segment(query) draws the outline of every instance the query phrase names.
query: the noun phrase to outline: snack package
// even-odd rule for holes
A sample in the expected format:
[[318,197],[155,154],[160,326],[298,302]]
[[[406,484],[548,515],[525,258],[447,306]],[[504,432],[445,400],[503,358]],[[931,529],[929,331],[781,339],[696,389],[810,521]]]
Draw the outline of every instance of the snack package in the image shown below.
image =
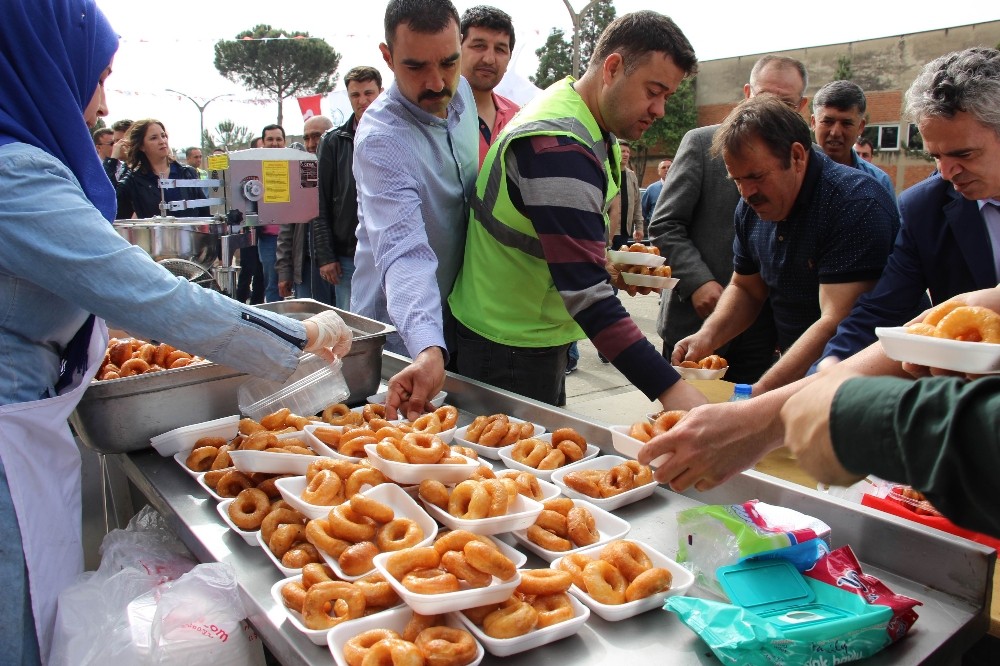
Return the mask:
[[[677,562],[682,563],[694,573],[700,586],[722,596],[723,592],[715,577],[715,572],[720,566],[731,565],[756,554],[795,547],[783,554],[801,571],[813,565],[817,558],[829,550],[830,528],[822,521],[790,509],[752,500],[742,504],[732,505],[707,505],[678,512],[678,545]],[[800,546],[814,539],[819,539],[826,543],[827,548]]]
[[[811,570],[799,575],[789,564],[782,581],[769,571],[753,585],[740,585],[746,597],[731,589],[733,596],[750,600],[755,609],[698,598],[681,596],[668,598],[663,609],[677,613],[681,620],[704,640],[721,663],[755,666],[793,666],[805,664],[837,664],[867,658],[904,636],[917,618],[913,608],[920,602],[891,592],[879,579],[863,573],[850,547],[843,547],[823,556]],[[758,565],[768,562],[755,561],[724,568],[724,574],[750,572]],[[766,589],[773,584],[776,589],[769,597]],[[790,576],[800,578],[788,586]],[[790,601],[800,592],[802,596]]]

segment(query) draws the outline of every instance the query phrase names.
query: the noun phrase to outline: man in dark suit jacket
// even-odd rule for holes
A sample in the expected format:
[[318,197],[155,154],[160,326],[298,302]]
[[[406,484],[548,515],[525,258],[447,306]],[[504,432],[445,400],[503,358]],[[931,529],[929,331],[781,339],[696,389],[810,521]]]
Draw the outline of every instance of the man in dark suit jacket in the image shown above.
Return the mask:
[[[650,238],[666,257],[679,284],[663,296],[656,330],[663,340],[663,355],[669,358],[678,341],[696,332],[714,308],[733,271],[734,213],[740,198],[735,184],[729,180],[723,160],[708,154],[718,124],[691,130],[683,138],[665,180],[649,225]],[[717,351],[730,362],[726,379],[739,383],[755,383],[773,363],[776,334],[770,305],[768,301],[752,327]],[[803,64],[790,58],[768,55],[755,62],[743,93],[748,98],[759,93],[773,93],[801,113],[806,106],[807,75]]]
[[826,346],[822,357],[848,358],[876,340],[874,327],[903,325],[922,311],[926,305],[924,295],[928,290],[935,305],[959,294],[997,286],[998,282],[990,238],[977,201],[965,199],[938,173],[905,191],[899,198],[903,224],[885,270],[875,288],[860,298],[848,318],[841,322],[835,335]]

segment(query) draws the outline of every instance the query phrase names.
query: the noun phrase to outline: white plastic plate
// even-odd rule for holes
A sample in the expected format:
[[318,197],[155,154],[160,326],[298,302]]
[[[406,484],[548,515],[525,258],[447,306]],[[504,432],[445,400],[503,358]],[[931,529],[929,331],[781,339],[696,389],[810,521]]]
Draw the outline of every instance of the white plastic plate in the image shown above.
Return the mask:
[[[651,547],[641,542],[632,541],[642,548],[652,562],[654,567],[664,568],[670,571],[673,577],[671,587],[667,590],[645,598],[618,605],[610,605],[598,602],[574,584],[570,589],[570,593],[581,601],[600,617],[609,621],[620,621],[663,606],[663,602],[667,597],[685,595],[694,583],[694,575],[682,566]],[[575,551],[597,559],[606,544]],[[557,568],[558,559],[550,564],[551,568]]]
[[[610,427],[612,435],[612,441],[616,451],[636,460],[639,452],[646,444],[628,435],[631,428],[629,425],[618,425]],[[664,463],[664,456],[660,456],[649,464],[655,468]]]
[[614,455],[602,455],[594,458],[569,465],[555,471],[552,476],[552,481],[568,498],[585,500],[606,511],[613,511],[618,508],[648,497],[654,493],[658,485],[654,480],[646,484],[608,498],[590,497],[571,488],[564,482],[564,477],[571,472],[585,470],[608,470],[620,464],[627,462],[626,458]]
[[302,568],[290,568],[283,565],[281,561],[270,549],[268,545],[264,540],[260,531],[259,530],[255,533],[258,544],[267,556],[272,562],[286,577],[300,575],[301,575]]
[[667,277],[662,277],[650,275],[645,275],[623,272],[621,275],[624,282],[629,285],[660,289],[671,289],[679,282],[679,278]]
[[152,446],[160,455],[165,457],[174,455],[180,452],[189,452],[194,448],[194,444],[202,437],[223,437],[228,441],[235,437],[238,432],[239,415],[233,415],[206,422],[180,427],[153,437],[150,440]]
[[[330,651],[335,661],[338,666],[348,666],[343,654],[343,647],[350,639],[359,634],[372,629],[381,628],[391,629],[401,634],[415,611],[404,606],[336,626],[327,633],[327,641]],[[476,641],[477,652],[474,660],[470,662],[469,666],[478,666],[482,660],[485,653],[482,644]],[[444,620],[447,625],[456,628],[465,628],[459,618],[454,614],[449,616]]]
[[361,458],[347,456],[343,454],[321,441],[314,433],[318,429],[327,428],[343,432],[343,426],[334,426],[327,424],[316,424],[306,426],[303,431],[308,442],[311,448],[322,456],[340,459],[348,460],[352,462],[358,462]]
[[[453,443],[458,445],[467,446],[473,449],[482,457],[486,457],[496,460],[500,459],[499,453],[500,447],[494,447],[482,445],[468,440],[465,437],[469,426],[465,426],[456,430],[454,437]],[[533,436],[537,438],[545,432],[545,427],[538,424],[534,424],[535,428]],[[524,420],[509,416],[509,420],[514,423],[523,423]]]
[[[522,568],[527,561],[527,556],[501,540],[491,535],[481,535],[488,539],[496,545],[499,551],[511,560],[518,569]],[[445,530],[437,535],[435,541],[446,534],[451,530]]]
[[195,475],[196,481],[212,498],[219,502],[229,499],[235,499],[233,498],[227,498],[223,497],[205,483],[204,478],[205,474],[203,473]]
[[503,657],[522,652],[548,644],[577,633],[590,616],[590,610],[573,595],[569,595],[574,617],[569,620],[539,629],[535,629],[522,636],[506,639],[493,638],[487,635],[467,617],[462,613],[458,614],[460,621],[491,654],[498,657]]
[[[554,483],[539,478],[538,482],[542,497],[536,501],[543,502],[558,497],[561,493],[561,489]],[[499,471],[496,475],[498,479],[506,476],[513,477],[523,472],[519,470],[508,470]],[[534,473],[534,471],[530,471],[529,473]]]
[[[516,444],[501,448],[499,454],[501,459],[508,468],[513,470],[533,472],[540,480],[551,481],[552,475],[555,470],[538,470],[522,463],[518,462],[511,457],[512,450]],[[583,457],[579,462],[596,457],[600,453],[600,449],[596,445],[588,443],[586,450]],[[535,438],[547,442],[551,441],[551,433],[547,433]]]
[[704,380],[711,380],[724,378],[729,366],[716,370],[699,368],[689,368],[678,366],[672,366],[683,379]]
[[228,511],[230,506],[233,502],[235,498],[230,498],[222,501],[217,504],[217,510],[223,520],[231,530],[241,536],[247,544],[256,547],[260,545],[256,535],[259,530],[248,531],[240,529],[233,523]]
[[607,254],[612,263],[622,265],[638,265],[652,267],[657,267],[662,265],[666,262],[666,258],[661,255],[657,255],[652,253],[609,250]]
[[399,485],[415,485],[426,479],[438,480],[447,485],[458,483],[469,478],[479,465],[479,462],[453,452],[452,454],[467,461],[467,464],[420,464],[400,463],[387,460],[378,455],[375,444],[369,444],[364,447],[370,463],[387,477]]
[[[388,395],[388,391],[382,391],[367,398],[367,403],[384,405]],[[435,408],[440,408],[445,403],[448,393],[442,390],[429,401]]]
[[578,507],[586,507],[592,514],[595,521],[595,526],[599,533],[599,539],[595,544],[560,552],[547,550],[531,541],[527,536],[526,529],[512,532],[512,536],[520,543],[543,559],[549,562],[568,554],[579,552],[585,549],[594,547],[625,536],[631,530],[628,522],[583,500],[573,499],[574,505]]
[[[259,473],[304,475],[309,465],[318,459],[319,456],[280,452],[232,450],[230,455],[236,468],[245,473]],[[278,440],[298,439],[307,445],[312,441],[302,432],[292,432],[276,436]]]
[[907,332],[905,327],[877,327],[875,331],[887,356],[897,361],[914,363],[930,367],[973,374],[993,374],[1000,373],[1000,344],[977,342],[969,342],[930,337]]
[[507,515],[476,519],[463,519],[453,516],[446,511],[428,502],[421,500],[428,513],[436,520],[450,529],[463,529],[478,535],[490,535],[499,534],[521,529],[525,530],[533,524],[543,509],[541,503],[519,494],[509,506]]
[[469,588],[460,582],[463,588],[458,591],[439,594],[423,594],[411,592],[397,580],[389,574],[385,567],[385,562],[392,553],[380,553],[374,560],[375,568],[381,573],[407,605],[415,612],[426,615],[440,614],[493,603],[499,603],[510,597],[520,582],[520,573],[515,574],[508,582],[501,581],[495,577],[489,586],[480,588]]
[[194,478],[197,478],[205,473],[203,472],[198,472],[188,467],[186,461],[192,450],[186,450],[175,454],[172,456],[185,472]]
[[[438,526],[434,519],[424,511],[414,499],[401,488],[394,484],[389,483],[376,486],[362,492],[362,494],[379,501],[393,509],[396,518],[406,518],[412,520],[423,530],[424,536],[414,547],[426,546],[433,542],[437,534]],[[322,550],[317,548],[322,558],[334,571],[338,578],[348,581],[354,581],[370,574],[371,570],[356,576],[351,576],[344,573],[340,566],[338,559]]]
[[[287,584],[293,582],[301,582],[301,575],[281,579],[271,587],[271,595],[278,606],[285,614],[292,625],[299,631],[305,635],[316,645],[327,645],[327,637],[331,630],[327,629],[315,630],[307,628],[300,613],[287,607],[284,602],[281,593],[282,588]],[[384,611],[353,620],[348,620],[336,626],[356,626],[356,623],[370,617],[381,618],[391,610],[402,608],[401,604]]]
[[292,476],[276,479],[275,484],[284,500],[296,510],[310,519],[326,518],[334,505],[326,506],[313,504],[302,499],[302,492],[306,486],[305,476]]

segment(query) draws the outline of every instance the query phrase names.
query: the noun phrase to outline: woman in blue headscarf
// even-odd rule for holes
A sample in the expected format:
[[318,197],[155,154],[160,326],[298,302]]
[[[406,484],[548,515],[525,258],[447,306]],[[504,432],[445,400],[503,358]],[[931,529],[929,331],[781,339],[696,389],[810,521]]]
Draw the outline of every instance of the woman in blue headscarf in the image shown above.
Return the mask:
[[158,340],[257,375],[282,380],[295,369],[302,349],[329,357],[347,354],[352,334],[335,313],[327,312],[302,322],[251,308],[172,275],[115,232],[116,195],[93,145],[88,127],[107,114],[103,90],[119,40],[93,0],[4,0],[0,26],[0,332],[0,588],[5,594],[0,609],[0,652],[3,663],[26,664],[44,662],[49,654],[57,596],[82,571],[80,457],[66,420],[99,367],[108,344],[104,317],[138,336]]

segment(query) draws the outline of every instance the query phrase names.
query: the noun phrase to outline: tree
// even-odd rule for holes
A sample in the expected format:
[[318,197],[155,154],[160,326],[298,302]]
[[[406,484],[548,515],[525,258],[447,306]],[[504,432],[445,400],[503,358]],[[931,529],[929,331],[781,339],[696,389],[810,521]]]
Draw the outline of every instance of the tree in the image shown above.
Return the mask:
[[852,62],[850,56],[838,56],[837,67],[833,79],[836,80],[853,80]]
[[595,5],[586,11],[581,22],[580,37],[580,72],[586,71],[598,39],[604,30],[616,17],[616,9],[613,4],[613,0],[599,0]]
[[[586,69],[599,36],[616,15],[612,0],[592,0],[580,14],[575,13],[567,0],[563,0],[569,10],[575,26],[579,24],[579,31],[574,34],[578,41],[579,68],[576,74]],[[553,28],[545,44],[534,52],[539,58],[538,69],[534,77],[528,77],[536,85],[543,88],[573,73],[574,49],[572,40],[567,40],[562,29]]]
[[227,148],[231,151],[249,147],[254,135],[250,129],[242,125],[236,125],[231,119],[226,119],[218,123],[215,132],[215,136],[207,129],[204,134],[203,141],[205,149],[210,152],[218,148]]
[[697,108],[695,96],[695,79],[685,79],[676,92],[668,101],[664,116],[653,123],[638,141],[631,142],[631,163],[635,172],[641,179],[645,171],[648,158],[650,153],[674,155],[685,133],[697,126]]
[[538,68],[534,76],[529,76],[529,80],[537,86],[543,89],[568,75],[572,67],[572,58],[571,47],[565,39],[563,30],[553,28],[544,45],[535,51],[539,59]]
[[337,71],[341,55],[322,39],[310,37],[308,32],[273,29],[270,25],[260,24],[252,29],[239,33],[234,40],[220,40],[214,47],[214,65],[224,77],[249,89],[272,95],[278,104],[277,124],[283,122],[282,103],[287,97],[329,93],[335,88]]

